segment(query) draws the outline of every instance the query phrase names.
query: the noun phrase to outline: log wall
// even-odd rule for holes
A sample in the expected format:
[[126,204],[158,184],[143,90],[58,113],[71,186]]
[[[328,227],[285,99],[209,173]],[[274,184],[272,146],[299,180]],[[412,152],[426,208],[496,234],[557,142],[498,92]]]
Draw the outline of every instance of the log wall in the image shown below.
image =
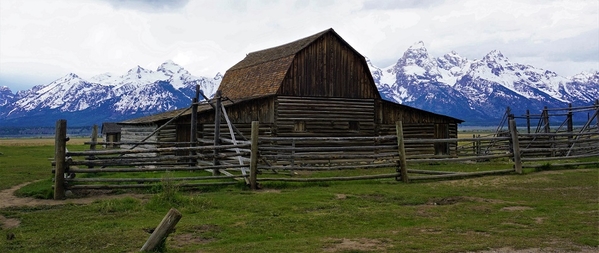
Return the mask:
[[374,120],[374,99],[325,98],[311,97],[298,97],[280,96],[276,98],[275,107],[275,123],[273,131],[275,136],[374,136],[375,123]]

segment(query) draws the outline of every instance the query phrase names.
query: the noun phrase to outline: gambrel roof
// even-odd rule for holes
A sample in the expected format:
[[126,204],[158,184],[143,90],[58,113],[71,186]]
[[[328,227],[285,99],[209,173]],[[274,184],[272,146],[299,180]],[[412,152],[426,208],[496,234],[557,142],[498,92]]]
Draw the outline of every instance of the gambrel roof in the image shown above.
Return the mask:
[[[262,97],[276,94],[280,87],[296,55],[305,48],[309,46],[320,38],[327,34],[331,34],[335,36],[339,42],[343,44],[347,47],[355,54],[363,59],[363,64],[366,65],[365,58],[354,49],[345,41],[331,28],[326,30],[304,38],[282,45],[250,53],[241,61],[230,68],[225,74],[219,88],[224,96],[231,98],[235,98]],[[371,80],[373,87],[375,81]]]

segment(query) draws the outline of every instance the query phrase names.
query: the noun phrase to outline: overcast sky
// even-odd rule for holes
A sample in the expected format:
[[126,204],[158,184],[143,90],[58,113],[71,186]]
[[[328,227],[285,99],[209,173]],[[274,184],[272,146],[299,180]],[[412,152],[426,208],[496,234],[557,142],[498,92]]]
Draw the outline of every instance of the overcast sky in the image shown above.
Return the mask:
[[422,40],[432,57],[439,57],[453,50],[468,59],[479,59],[496,48],[512,61],[554,71],[563,76],[570,76],[584,71],[599,70],[599,0],[374,0],[169,0],[0,0],[0,86],[5,85],[15,92],[50,82],[72,72],[86,78],[108,72],[119,76],[137,65],[154,70],[164,61],[172,60],[197,76],[213,77],[218,71],[223,73],[250,52],[276,46],[332,28],[359,52],[381,68],[394,64],[412,44]]

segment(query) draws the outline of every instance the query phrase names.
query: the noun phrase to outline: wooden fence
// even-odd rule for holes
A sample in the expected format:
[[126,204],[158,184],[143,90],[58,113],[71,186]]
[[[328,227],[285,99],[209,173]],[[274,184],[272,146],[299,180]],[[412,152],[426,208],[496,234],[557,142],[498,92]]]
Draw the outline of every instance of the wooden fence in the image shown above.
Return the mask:
[[[197,143],[159,143],[158,148],[109,149],[95,150],[98,145],[129,145],[134,148],[146,143],[102,143],[93,138],[88,151],[66,151],[66,120],[57,121],[56,134],[54,199],[63,199],[66,190],[94,189],[142,188],[155,187],[166,181],[176,181],[178,186],[190,187],[237,184],[242,180],[253,189],[259,188],[259,182],[277,181],[282,182],[300,182],[341,181],[389,178],[405,182],[421,180],[460,178],[493,174],[522,173],[522,168],[533,168],[547,165],[547,161],[571,159],[590,158],[589,162],[559,163],[551,166],[599,165],[599,133],[596,128],[576,133],[517,133],[515,121],[510,119],[508,134],[501,136],[452,139],[404,139],[402,123],[397,121],[396,135],[369,137],[282,137],[260,136],[258,121],[251,124],[251,141],[237,141],[221,138],[220,145],[201,146]],[[415,169],[421,164],[476,163],[497,159],[504,161],[505,169],[475,172],[430,170]],[[419,144],[444,143],[458,146],[459,153],[451,155],[426,155],[409,152],[405,144]],[[191,171],[193,176],[167,176],[166,172]],[[531,140],[547,142],[547,147],[529,145]]]

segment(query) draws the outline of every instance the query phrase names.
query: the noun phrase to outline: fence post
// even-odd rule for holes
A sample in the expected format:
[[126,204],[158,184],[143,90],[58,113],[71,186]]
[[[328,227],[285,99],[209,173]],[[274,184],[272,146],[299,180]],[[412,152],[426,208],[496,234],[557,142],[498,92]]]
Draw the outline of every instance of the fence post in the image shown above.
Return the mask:
[[519,144],[518,134],[515,121],[514,119],[510,119],[509,122],[509,127],[510,133],[512,140],[512,148],[514,164],[514,168],[517,173],[522,174],[522,167],[520,151]]
[[[214,130],[214,146],[216,147],[220,145],[220,134],[221,112],[221,91],[217,90],[215,94],[214,98],[216,101],[215,109]],[[213,153],[214,157],[213,160],[213,164],[214,166],[219,165],[219,162],[217,157],[219,152],[219,150],[215,148]],[[214,169],[213,171],[213,175],[216,176],[216,175],[220,175],[220,171],[218,169]]]
[[[474,141],[472,143],[473,150],[471,151],[473,151],[473,155],[478,155],[477,150],[477,143],[478,142]],[[476,135],[474,134],[473,133],[472,138],[476,138]]]
[[97,125],[93,125],[92,131],[91,138],[90,150],[96,150],[98,134],[98,127]]
[[[190,131],[190,147],[196,147],[197,139],[197,116],[199,96],[199,85],[196,85],[196,91],[195,95],[196,95],[192,100],[191,124]],[[196,166],[197,162],[197,158],[191,158],[190,161],[190,166]],[[189,154],[191,155],[189,156],[193,156],[197,155],[195,150],[190,150]]]
[[249,180],[250,182],[250,186],[252,190],[256,190],[258,186],[257,183],[257,172],[258,150],[258,146],[259,126],[259,122],[257,121],[252,121],[251,126],[251,146],[250,169],[250,176]]
[[[92,129],[91,142],[90,147],[90,151],[94,151],[96,150],[98,134],[98,126],[96,125],[94,125]],[[95,155],[91,155],[86,159],[90,160],[94,160],[95,159]],[[88,168],[92,168],[95,166],[88,166]]]
[[[483,155],[482,152],[482,142],[480,139],[476,141],[476,145],[477,151],[476,149],[477,156]],[[478,133],[477,138],[481,138],[481,135],[479,134]]]
[[595,102],[595,110],[596,110],[595,114],[596,118],[595,118],[597,126],[598,132],[599,130],[599,99],[596,99]]
[[409,181],[407,170],[406,158],[404,142],[403,129],[402,121],[397,121],[396,124],[396,130],[400,160],[400,175],[403,182],[408,183]]
[[545,124],[544,125],[544,132],[546,133],[550,133],[550,130],[549,115],[547,106],[545,106],[542,113],[543,120]]
[[142,247],[140,251],[154,251],[157,246],[159,246],[174,229],[176,225],[179,221],[183,215],[176,209],[172,207],[169,211],[159,224],[154,230],[146,242]]
[[60,200],[65,198],[65,194],[64,175],[66,168],[66,142],[67,122],[65,119],[61,119],[56,122],[55,143],[55,155],[54,159],[55,163],[54,188],[54,200]]

